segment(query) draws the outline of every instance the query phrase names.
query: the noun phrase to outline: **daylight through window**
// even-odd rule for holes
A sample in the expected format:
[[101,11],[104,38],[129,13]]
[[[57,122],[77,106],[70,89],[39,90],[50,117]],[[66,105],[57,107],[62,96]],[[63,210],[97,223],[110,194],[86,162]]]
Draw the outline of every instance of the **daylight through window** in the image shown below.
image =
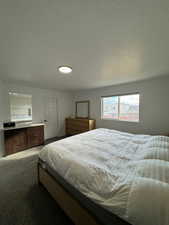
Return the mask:
[[112,119],[126,121],[138,122],[139,120],[139,105],[140,95],[138,94],[130,94],[126,95],[114,96],[106,97],[102,97],[102,119]]

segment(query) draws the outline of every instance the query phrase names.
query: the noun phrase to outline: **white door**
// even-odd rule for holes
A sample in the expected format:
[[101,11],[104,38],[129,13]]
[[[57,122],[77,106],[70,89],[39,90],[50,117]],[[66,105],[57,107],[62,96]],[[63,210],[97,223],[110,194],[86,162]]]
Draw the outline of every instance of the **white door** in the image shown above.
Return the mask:
[[45,131],[45,139],[52,138],[52,137],[56,137],[57,135],[59,123],[58,122],[58,107],[57,98],[55,97],[44,97],[44,115]]

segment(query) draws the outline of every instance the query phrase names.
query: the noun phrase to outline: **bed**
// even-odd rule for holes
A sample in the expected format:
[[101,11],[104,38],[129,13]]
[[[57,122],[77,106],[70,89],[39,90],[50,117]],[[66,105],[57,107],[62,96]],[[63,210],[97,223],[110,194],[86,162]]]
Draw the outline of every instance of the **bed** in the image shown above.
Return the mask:
[[168,199],[169,195],[169,137],[161,136],[138,135],[101,128],[64,139],[45,146],[39,155],[38,170],[38,177],[39,183],[45,187],[66,213],[74,222],[77,225],[125,225],[129,224],[134,225],[169,225],[169,203]]

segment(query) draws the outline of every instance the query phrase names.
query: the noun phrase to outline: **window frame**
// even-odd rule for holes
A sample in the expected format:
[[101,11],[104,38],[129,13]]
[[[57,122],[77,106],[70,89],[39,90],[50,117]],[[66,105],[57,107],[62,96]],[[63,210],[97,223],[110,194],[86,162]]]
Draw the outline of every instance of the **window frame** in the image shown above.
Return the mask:
[[[32,122],[33,120],[33,112],[32,107],[33,109],[32,104],[32,95],[30,94],[25,94],[18,92],[9,91],[8,94],[9,98],[9,102],[10,114],[10,121],[14,122],[19,124],[20,123]],[[11,94],[16,95],[14,94],[21,96],[27,96],[31,97],[31,119],[25,119],[27,120],[22,119],[20,120],[16,120],[12,119],[11,104],[10,95],[13,95]]]
[[[141,96],[140,92],[134,92],[130,93],[116,94],[111,95],[101,96],[101,108],[100,106],[101,112],[101,120],[107,120],[118,121],[123,122],[136,123],[140,123],[140,104]],[[119,105],[120,100],[118,100],[118,119],[112,118],[104,118],[103,115],[103,98],[112,97],[118,97],[118,99],[122,96],[126,96],[128,95],[139,95],[139,110],[138,121],[134,121],[126,120],[119,119],[120,109],[120,103]]]

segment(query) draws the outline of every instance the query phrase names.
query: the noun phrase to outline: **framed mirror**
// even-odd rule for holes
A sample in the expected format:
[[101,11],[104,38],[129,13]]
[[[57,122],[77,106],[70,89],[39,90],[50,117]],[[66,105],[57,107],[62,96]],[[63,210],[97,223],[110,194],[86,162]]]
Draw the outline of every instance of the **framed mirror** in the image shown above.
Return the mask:
[[90,115],[90,102],[88,101],[78,101],[74,104],[76,104],[76,110],[75,114],[76,118],[84,118],[89,119]]

